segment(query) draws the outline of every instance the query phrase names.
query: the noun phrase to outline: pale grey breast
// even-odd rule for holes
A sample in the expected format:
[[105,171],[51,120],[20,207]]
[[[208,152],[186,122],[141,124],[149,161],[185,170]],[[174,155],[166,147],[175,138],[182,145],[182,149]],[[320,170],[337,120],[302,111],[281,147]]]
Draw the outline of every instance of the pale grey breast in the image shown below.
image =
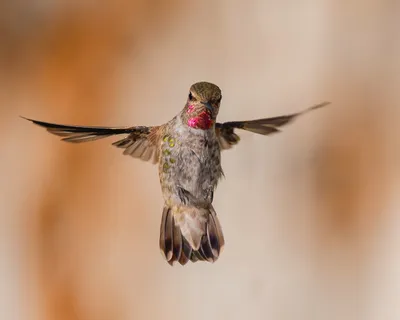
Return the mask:
[[213,129],[207,130],[192,129],[186,126],[182,126],[178,123],[162,139],[160,163],[160,178],[165,199],[177,202],[196,204],[202,203],[207,204],[211,203],[214,190],[222,173],[220,161],[220,148]]

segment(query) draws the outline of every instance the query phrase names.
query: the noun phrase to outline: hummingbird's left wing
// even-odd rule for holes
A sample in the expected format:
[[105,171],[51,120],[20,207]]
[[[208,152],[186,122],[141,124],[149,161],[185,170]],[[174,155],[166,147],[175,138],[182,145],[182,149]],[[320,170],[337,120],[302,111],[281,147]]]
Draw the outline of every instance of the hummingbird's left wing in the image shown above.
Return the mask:
[[221,123],[216,123],[216,132],[219,142],[220,146],[222,150],[229,149],[240,141],[240,137],[235,133],[235,129],[240,129],[245,130],[259,134],[264,135],[268,135],[273,133],[280,132],[279,127],[289,123],[299,116],[312,110],[328,105],[331,102],[323,102],[300,112],[288,115],[280,116],[276,117],[245,121],[237,121]]
[[157,163],[159,158],[158,150],[159,134],[163,126],[157,126],[149,127],[145,126],[125,127],[111,127],[85,126],[65,125],[45,122],[21,117],[39,126],[46,128],[48,132],[63,137],[61,140],[68,142],[75,143],[88,142],[108,137],[113,135],[128,134],[126,138],[117,141],[112,144],[117,147],[125,149],[123,153],[125,155],[130,155],[133,157],[146,161],[150,160],[154,163]]

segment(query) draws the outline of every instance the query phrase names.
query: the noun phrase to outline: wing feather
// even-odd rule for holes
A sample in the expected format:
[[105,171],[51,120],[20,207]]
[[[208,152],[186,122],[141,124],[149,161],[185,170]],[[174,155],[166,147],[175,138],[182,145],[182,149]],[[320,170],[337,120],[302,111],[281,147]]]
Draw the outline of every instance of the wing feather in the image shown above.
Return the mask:
[[236,121],[221,123],[216,123],[216,132],[219,142],[220,146],[222,150],[232,148],[232,146],[237,144],[240,140],[239,136],[235,133],[235,129],[240,129],[263,135],[271,135],[269,134],[280,132],[279,126],[280,127],[287,124],[291,122],[299,116],[308,112],[325,106],[331,103],[329,102],[322,102],[298,113],[287,115],[275,117],[244,121]]
[[45,128],[48,132],[62,137],[61,140],[72,143],[79,143],[93,141],[115,135],[128,134],[128,136],[113,143],[114,146],[125,149],[123,153],[125,155],[129,155],[136,158],[157,163],[159,158],[158,147],[159,137],[159,133],[163,126],[145,127],[147,126],[125,127],[111,127],[89,126],[63,125],[35,120],[21,117],[35,124]]

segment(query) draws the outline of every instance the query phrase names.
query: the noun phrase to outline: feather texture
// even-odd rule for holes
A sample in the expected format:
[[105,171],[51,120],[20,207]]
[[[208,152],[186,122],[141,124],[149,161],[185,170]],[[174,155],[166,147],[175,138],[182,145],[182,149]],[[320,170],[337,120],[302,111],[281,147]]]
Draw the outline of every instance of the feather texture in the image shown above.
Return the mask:
[[93,141],[109,137],[115,135],[128,134],[128,137],[126,137],[113,143],[114,146],[125,149],[123,154],[146,161],[150,161],[153,163],[157,163],[159,158],[159,153],[157,148],[159,140],[158,134],[161,130],[162,126],[150,127],[143,126],[131,127],[111,127],[89,126],[85,126],[65,125],[46,122],[25,118],[23,118],[45,128],[49,132],[55,135],[61,136],[63,141],[73,143],[79,143]]
[[239,136],[234,132],[234,129],[240,129],[263,135],[268,135],[274,133],[280,132],[279,126],[280,127],[287,124],[291,122],[299,116],[311,111],[325,106],[331,103],[329,102],[323,102],[300,112],[288,115],[254,120],[242,121],[236,121],[221,123],[216,123],[216,132],[219,142],[221,149],[228,149],[239,142],[240,140]]
[[[206,211],[207,216],[205,223],[204,232],[200,235],[198,244],[191,238],[189,238],[182,233],[181,224],[176,222],[182,218],[178,216],[175,220],[176,215],[173,214],[173,210],[164,205],[160,229],[160,248],[164,257],[171,266],[177,261],[182,265],[185,265],[190,259],[192,262],[203,261],[213,262],[217,260],[224,244],[224,240],[219,222],[213,208]],[[192,223],[190,227],[196,227]]]

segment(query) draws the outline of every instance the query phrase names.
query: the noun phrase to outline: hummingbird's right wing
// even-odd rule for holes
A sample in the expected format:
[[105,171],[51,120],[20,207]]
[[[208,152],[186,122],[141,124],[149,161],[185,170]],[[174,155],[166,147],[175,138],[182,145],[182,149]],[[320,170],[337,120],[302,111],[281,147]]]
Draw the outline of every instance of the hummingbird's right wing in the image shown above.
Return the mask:
[[159,145],[159,133],[162,126],[156,126],[152,127],[142,126],[117,128],[111,127],[85,126],[77,126],[56,124],[24,118],[39,126],[46,128],[48,132],[63,137],[62,140],[67,142],[78,143],[92,141],[108,137],[113,135],[128,134],[126,138],[117,141],[112,144],[118,147],[125,149],[123,154],[127,155],[147,161],[151,160],[153,163],[157,163],[159,158],[158,150],[157,146]]
[[296,118],[301,115],[315,109],[320,108],[329,104],[331,102],[324,102],[317,105],[311,107],[301,112],[293,114],[269,118],[265,118],[261,119],[246,121],[237,121],[221,123],[216,123],[216,132],[219,142],[220,146],[222,150],[229,149],[240,141],[240,137],[235,133],[234,129],[240,129],[245,130],[259,134],[264,135],[268,135],[273,133],[280,132],[279,126],[280,127],[291,122]]

